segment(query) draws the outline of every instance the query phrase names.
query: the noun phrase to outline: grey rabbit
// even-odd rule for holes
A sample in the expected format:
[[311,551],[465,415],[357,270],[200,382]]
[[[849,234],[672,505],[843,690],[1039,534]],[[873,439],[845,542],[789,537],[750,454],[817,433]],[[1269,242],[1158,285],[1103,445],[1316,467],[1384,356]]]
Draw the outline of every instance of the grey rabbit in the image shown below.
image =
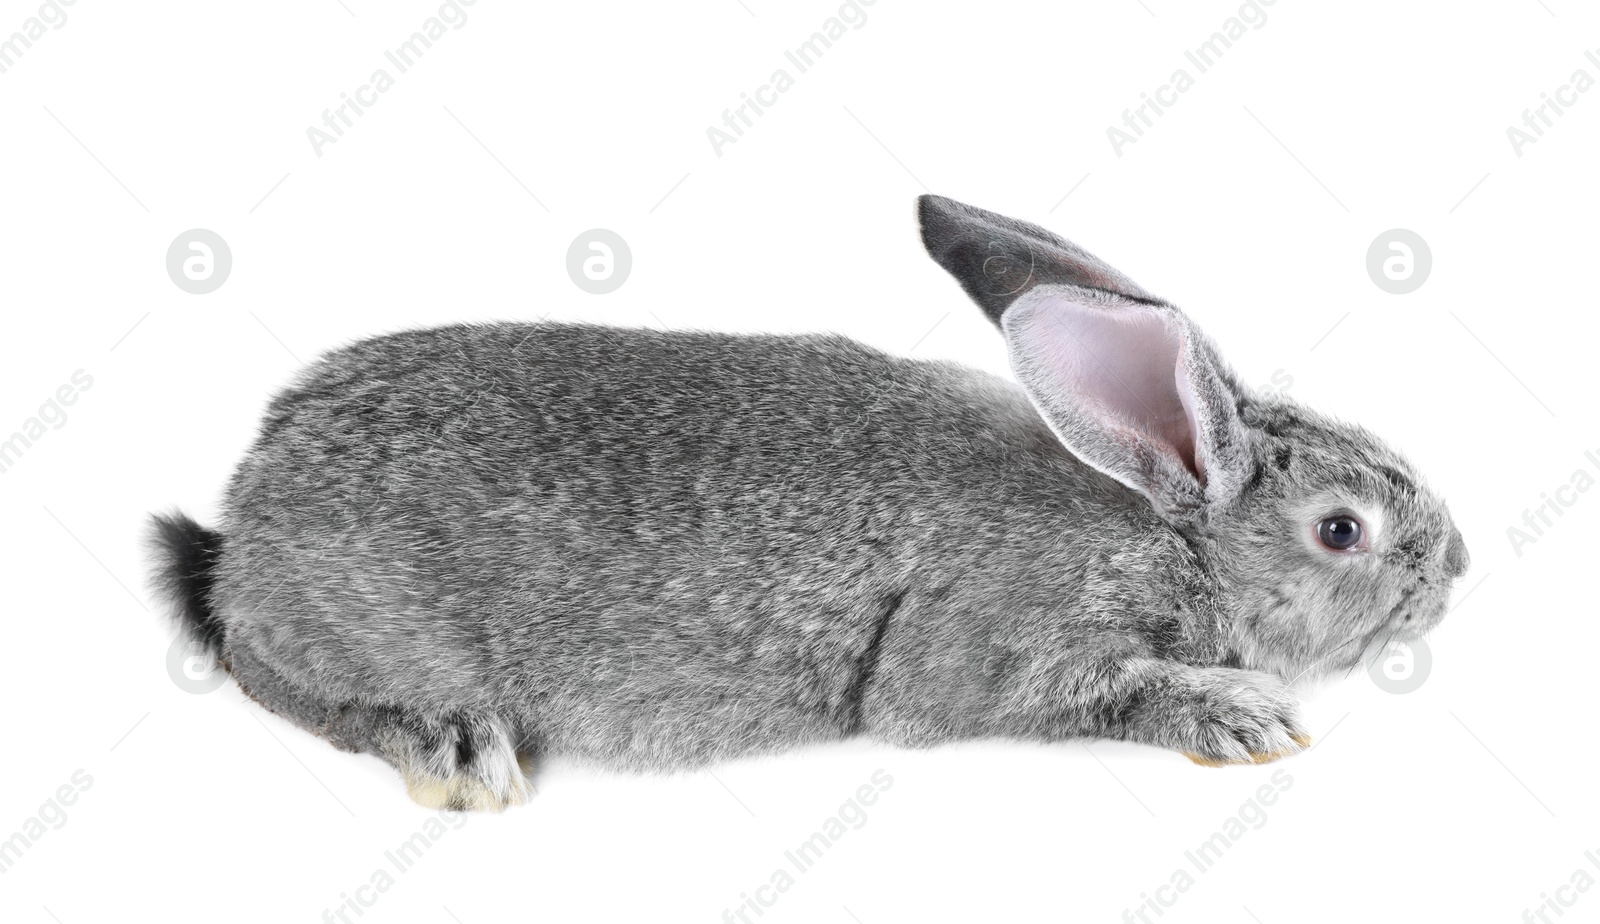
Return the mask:
[[216,531],[177,513],[154,518],[159,580],[181,625],[264,707],[348,750],[374,753],[400,770],[410,796],[427,807],[495,810],[525,801],[536,761],[560,755],[627,770],[670,770],[856,735],[912,748],[990,736],[1046,742],[1094,736],[1176,749],[1205,764],[1264,762],[1310,745],[1289,685],[1302,676],[1349,670],[1381,636],[1424,632],[1443,619],[1451,583],[1468,569],[1468,551],[1445,506],[1403,458],[1366,431],[1244,386],[1187,316],[1078,247],[1038,227],[932,195],[917,202],[923,244],[1003,333],[1018,384],[951,363],[895,357],[837,335],[750,336],[550,323],[466,324],[373,337],[324,355],[271,402],[254,444],[232,478]]

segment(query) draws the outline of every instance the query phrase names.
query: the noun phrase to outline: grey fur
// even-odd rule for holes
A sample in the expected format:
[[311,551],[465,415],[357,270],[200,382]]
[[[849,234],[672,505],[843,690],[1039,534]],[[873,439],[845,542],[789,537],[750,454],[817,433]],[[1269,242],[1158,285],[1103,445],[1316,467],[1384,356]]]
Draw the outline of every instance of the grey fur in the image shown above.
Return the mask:
[[[448,804],[493,807],[515,801],[509,756],[564,755],[633,770],[674,769],[858,734],[909,747],[991,736],[1049,741],[1094,736],[1144,742],[1224,761],[1296,749],[1303,730],[1286,683],[1301,673],[1348,669],[1378,633],[1435,624],[1467,556],[1446,510],[1401,458],[1368,434],[1281,399],[1249,395],[1190,325],[1219,433],[1215,478],[1168,504],[1079,460],[1016,385],[951,363],[896,358],[836,335],[753,336],[511,323],[455,326],[375,337],[325,355],[271,403],[258,438],[228,487],[214,572],[197,607],[223,627],[218,653],[242,686],[266,706],[345,748],[379,753],[411,777],[467,778],[493,796],[479,802],[452,789]],[[1188,319],[1057,237],[1017,243],[1027,225],[927,197],[921,205],[928,248],[959,276],[986,234],[1051,263],[1036,282],[1116,300]],[[1306,517],[1345,506],[1382,511],[1382,540],[1366,555],[1337,557],[1307,542]],[[999,322],[1033,284],[988,300]],[[1071,395],[1040,403],[1069,410]]]

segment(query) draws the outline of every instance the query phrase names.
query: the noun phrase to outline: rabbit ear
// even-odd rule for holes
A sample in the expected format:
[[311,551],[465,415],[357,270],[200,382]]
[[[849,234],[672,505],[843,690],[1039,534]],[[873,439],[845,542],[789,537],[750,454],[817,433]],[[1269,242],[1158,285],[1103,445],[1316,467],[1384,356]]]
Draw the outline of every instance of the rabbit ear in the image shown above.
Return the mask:
[[1003,325],[1013,370],[1037,408],[1068,449],[1088,464],[1146,495],[1162,514],[1182,518],[1232,501],[1247,478],[1247,433],[1238,416],[1235,389],[1222,372],[1208,341],[1175,309],[1132,302],[1092,290],[1049,285],[1035,287],[1005,310]]
[[920,205],[924,240],[935,259],[951,272],[1005,334],[1014,372],[1037,408],[1067,448],[1086,463],[1145,495],[1162,514],[1181,519],[1232,501],[1248,478],[1249,433],[1238,417],[1238,389],[1210,342],[1177,308],[1160,301],[1093,256],[1043,229],[938,197],[923,196]]
[[1097,289],[1144,301],[1154,301],[1154,297],[1086,251],[1040,227],[939,196],[923,195],[917,200],[923,243],[934,260],[952,274],[997,327],[1007,306],[1036,285],[1054,283]]

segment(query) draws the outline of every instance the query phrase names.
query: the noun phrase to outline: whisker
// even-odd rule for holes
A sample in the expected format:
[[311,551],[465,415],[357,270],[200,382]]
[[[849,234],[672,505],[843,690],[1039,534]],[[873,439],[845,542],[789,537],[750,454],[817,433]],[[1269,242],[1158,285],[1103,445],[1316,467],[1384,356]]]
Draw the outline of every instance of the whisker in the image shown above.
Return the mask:
[[1364,635],[1358,634],[1313,662],[1309,665],[1299,674],[1289,681],[1290,686],[1301,678],[1316,667],[1330,659],[1353,643],[1362,639]]

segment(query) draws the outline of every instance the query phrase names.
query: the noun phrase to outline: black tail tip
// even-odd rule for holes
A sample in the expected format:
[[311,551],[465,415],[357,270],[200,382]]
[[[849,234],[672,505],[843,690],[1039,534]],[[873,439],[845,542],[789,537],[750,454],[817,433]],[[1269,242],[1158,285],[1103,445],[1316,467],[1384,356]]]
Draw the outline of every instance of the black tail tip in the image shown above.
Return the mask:
[[212,606],[211,599],[216,567],[222,552],[223,537],[220,533],[203,527],[185,514],[175,511],[169,514],[152,515],[148,540],[157,560],[154,578],[155,588],[166,598],[181,629],[215,656],[220,654],[223,641],[223,627]]

